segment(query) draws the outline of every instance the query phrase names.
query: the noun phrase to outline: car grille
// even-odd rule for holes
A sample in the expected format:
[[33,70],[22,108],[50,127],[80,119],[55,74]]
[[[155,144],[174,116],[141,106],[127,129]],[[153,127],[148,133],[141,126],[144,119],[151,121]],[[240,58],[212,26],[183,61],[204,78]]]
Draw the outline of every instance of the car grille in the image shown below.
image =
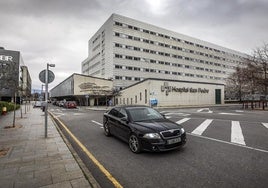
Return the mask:
[[181,135],[180,129],[171,129],[173,130],[163,131],[159,133],[161,134],[163,138],[168,138],[177,137]]

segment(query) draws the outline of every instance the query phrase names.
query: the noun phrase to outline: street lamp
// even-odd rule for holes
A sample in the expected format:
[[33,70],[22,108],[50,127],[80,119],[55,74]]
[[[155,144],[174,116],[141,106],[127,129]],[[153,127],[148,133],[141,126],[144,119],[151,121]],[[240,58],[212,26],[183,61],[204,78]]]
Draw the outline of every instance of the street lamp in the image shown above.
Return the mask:
[[51,64],[47,63],[46,75],[45,79],[46,77],[45,82],[45,91],[46,89],[45,94],[45,106],[46,104],[45,109],[45,138],[47,138],[47,116],[48,112],[47,114],[48,102],[48,77],[49,67],[55,67],[55,64]]

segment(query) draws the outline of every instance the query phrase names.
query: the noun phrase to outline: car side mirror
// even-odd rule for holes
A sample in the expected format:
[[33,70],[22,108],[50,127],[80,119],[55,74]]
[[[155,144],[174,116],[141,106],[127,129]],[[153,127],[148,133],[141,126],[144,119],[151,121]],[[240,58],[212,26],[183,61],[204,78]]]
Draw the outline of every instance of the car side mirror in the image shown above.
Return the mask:
[[128,118],[127,117],[123,117],[120,119],[124,122],[128,123]]
[[166,115],[162,113],[159,113],[164,117],[162,118],[166,119]]

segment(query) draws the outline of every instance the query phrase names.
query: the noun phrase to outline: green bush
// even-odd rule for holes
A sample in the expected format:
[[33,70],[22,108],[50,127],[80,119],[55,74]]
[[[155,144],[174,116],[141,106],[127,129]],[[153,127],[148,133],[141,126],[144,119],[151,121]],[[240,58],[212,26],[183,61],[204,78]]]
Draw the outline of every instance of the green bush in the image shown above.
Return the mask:
[[[13,111],[14,109],[14,103],[2,101],[0,101],[0,111],[2,115],[2,113],[3,107],[6,107],[7,108],[7,112]],[[20,108],[20,105],[18,104],[16,104],[16,110]]]

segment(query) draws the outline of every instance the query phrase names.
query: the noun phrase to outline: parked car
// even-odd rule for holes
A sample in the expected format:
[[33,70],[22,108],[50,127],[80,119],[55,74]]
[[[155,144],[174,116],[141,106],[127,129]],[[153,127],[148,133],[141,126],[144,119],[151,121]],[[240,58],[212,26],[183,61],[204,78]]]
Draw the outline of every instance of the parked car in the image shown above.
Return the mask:
[[42,101],[35,101],[34,106],[32,107],[37,108],[41,108],[42,104]]
[[58,106],[60,107],[64,107],[64,103],[66,102],[63,101],[59,101]]
[[186,142],[186,135],[185,131],[183,127],[165,118],[165,116],[161,114],[157,111],[152,108],[145,106],[120,106],[118,107],[114,107],[108,111],[103,115],[103,122],[104,132],[106,136],[114,135],[119,138],[128,143],[131,151],[135,153],[139,153],[144,150],[151,151],[164,151],[176,149],[182,147]]
[[64,103],[64,107],[67,108],[76,108],[77,106],[75,101],[67,101]]

